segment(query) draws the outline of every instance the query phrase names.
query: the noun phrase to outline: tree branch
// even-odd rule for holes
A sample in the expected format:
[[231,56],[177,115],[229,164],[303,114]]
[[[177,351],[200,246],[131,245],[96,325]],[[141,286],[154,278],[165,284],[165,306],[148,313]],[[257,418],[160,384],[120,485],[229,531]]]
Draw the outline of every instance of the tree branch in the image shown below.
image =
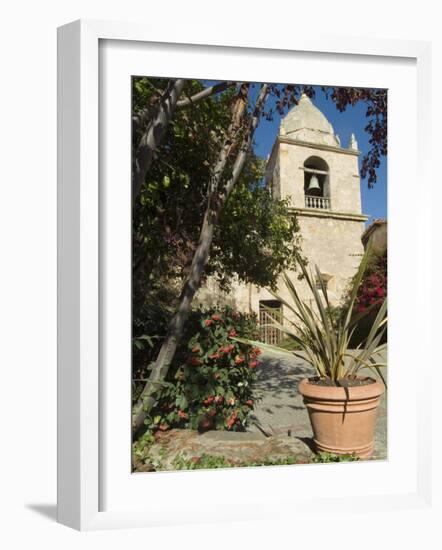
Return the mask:
[[160,144],[164,134],[171,120],[176,107],[177,101],[183,90],[185,83],[185,79],[178,79],[169,83],[163,95],[160,100],[157,110],[147,129],[140,139],[138,147],[134,157],[132,175],[132,195],[134,199],[137,196],[144,181],[153,159],[155,151]]
[[209,258],[215,228],[220,214],[233,188],[238,180],[247,158],[253,140],[253,136],[260,119],[261,115],[268,93],[268,86],[263,84],[255,104],[254,110],[234,163],[232,173],[223,187],[219,189],[231,144],[239,128],[242,117],[245,112],[248,94],[248,86],[242,87],[232,107],[232,122],[225,142],[214,170],[212,180],[209,185],[210,193],[197,247],[193,256],[190,271],[182,290],[177,308],[168,328],[168,332],[160,350],[148,380],[133,410],[132,424],[134,435],[140,430],[155,401],[154,394],[166,376],[182,337],[185,323],[190,313],[192,301],[201,284],[202,277]]
[[190,97],[184,99],[180,99],[177,103],[177,108],[186,107],[195,103],[205,98],[222,92],[231,87],[235,86],[238,83],[234,82],[225,81],[227,82],[221,82],[205,89],[197,93]]

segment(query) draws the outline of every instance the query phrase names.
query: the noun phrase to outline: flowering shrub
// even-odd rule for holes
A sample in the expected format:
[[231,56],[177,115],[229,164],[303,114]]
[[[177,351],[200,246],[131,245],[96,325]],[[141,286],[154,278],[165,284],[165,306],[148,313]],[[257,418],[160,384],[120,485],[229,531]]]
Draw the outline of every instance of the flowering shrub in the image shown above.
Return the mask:
[[[359,314],[368,313],[360,319],[351,340],[352,347],[357,347],[367,336],[378,312],[382,304],[387,297],[387,284],[388,280],[387,269],[387,253],[381,256],[373,256],[372,260],[368,265],[365,274],[358,291],[354,313]],[[382,343],[386,342],[387,336],[385,333]]]
[[369,265],[359,288],[356,303],[357,311],[362,312],[368,308],[373,306],[373,309],[377,311],[383,302],[387,295],[387,255],[385,254],[382,256],[376,257]]
[[148,427],[155,431],[164,431],[173,427],[197,429],[201,431],[212,429],[223,429],[237,431],[244,430],[257,398],[253,394],[252,384],[256,378],[256,372],[260,350],[232,340],[236,336],[244,338],[254,339],[258,338],[256,317],[234,311],[227,307],[221,310],[201,310],[194,312],[188,323],[187,335],[179,350],[165,382],[157,393],[157,402],[147,421]]

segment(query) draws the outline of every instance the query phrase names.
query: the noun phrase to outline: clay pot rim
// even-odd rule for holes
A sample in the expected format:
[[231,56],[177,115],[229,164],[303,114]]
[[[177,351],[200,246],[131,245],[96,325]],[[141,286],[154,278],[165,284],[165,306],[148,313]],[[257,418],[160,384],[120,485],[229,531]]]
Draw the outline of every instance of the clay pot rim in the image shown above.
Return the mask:
[[369,377],[364,377],[373,381],[372,383],[358,386],[348,387],[326,386],[309,383],[311,379],[305,378],[299,383],[298,388],[299,393],[305,397],[309,398],[342,401],[350,401],[364,399],[368,399],[380,396],[385,392],[385,387],[381,382]]

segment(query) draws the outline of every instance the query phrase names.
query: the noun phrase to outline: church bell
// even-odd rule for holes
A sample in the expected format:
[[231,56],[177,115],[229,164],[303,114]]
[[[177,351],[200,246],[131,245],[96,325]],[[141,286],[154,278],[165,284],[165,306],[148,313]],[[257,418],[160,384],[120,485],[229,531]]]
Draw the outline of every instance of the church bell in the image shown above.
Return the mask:
[[308,187],[308,191],[313,191],[320,190],[320,187],[318,179],[316,175],[314,174],[313,174],[310,179]]

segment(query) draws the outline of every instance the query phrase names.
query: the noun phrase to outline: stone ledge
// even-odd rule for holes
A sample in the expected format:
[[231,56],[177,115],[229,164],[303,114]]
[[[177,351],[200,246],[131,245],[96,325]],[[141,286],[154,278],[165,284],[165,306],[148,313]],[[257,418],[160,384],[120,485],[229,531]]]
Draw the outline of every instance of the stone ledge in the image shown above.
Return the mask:
[[347,149],[340,147],[333,146],[324,144],[314,143],[309,142],[305,141],[292,139],[282,136],[278,136],[276,142],[277,143],[283,143],[292,144],[315,149],[330,151],[353,156],[360,156],[361,152],[358,150]]
[[369,216],[361,214],[354,214],[342,212],[328,210],[314,209],[304,208],[290,207],[290,211],[304,216],[317,217],[339,219],[347,220],[351,221],[364,222],[368,220]]
[[[270,437],[265,437],[259,434],[247,432],[236,432],[214,431],[200,435],[197,431],[173,429],[161,435],[152,446],[149,454],[154,458],[161,459],[164,470],[173,471],[173,460],[178,456],[184,456],[190,458],[204,454],[214,456],[222,457],[234,464],[240,464],[246,462],[264,462],[269,459],[281,459],[292,457],[303,462],[309,462],[314,455],[307,442],[297,437],[278,434]],[[139,465],[135,471],[146,471]]]

